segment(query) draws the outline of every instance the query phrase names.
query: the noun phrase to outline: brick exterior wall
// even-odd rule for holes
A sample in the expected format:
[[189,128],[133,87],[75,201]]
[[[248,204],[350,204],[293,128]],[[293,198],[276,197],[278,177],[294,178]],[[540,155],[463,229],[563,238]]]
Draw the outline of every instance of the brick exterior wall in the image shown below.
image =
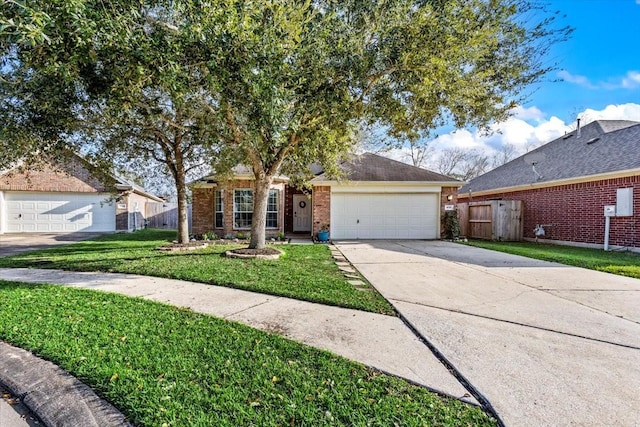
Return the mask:
[[[458,197],[457,193],[458,187],[442,187],[441,192],[441,214],[444,214],[444,205],[448,204],[451,205],[451,204],[456,205]],[[448,196],[452,196],[452,200],[448,201]]]
[[603,245],[605,224],[604,205],[616,205],[617,188],[633,188],[633,217],[611,217],[609,245],[628,247],[640,247],[640,176],[627,177],[564,185],[538,189],[499,193],[482,196],[472,196],[470,200],[466,194],[459,196],[461,202],[491,200],[489,199],[522,200],[524,205],[524,238],[535,238],[533,231],[537,224],[545,225],[545,239],[599,245]]
[[[440,238],[446,235],[446,231],[444,227],[444,222],[442,219],[445,213],[445,205],[456,205],[458,201],[458,197],[457,193],[458,187],[442,187],[441,191],[440,210],[440,219],[441,217],[440,226],[440,235],[437,237]],[[452,196],[452,200],[448,200],[448,196]]]
[[215,188],[192,188],[192,232],[195,234],[202,234],[210,231],[214,229],[214,206]]
[[76,192],[99,193],[108,191],[104,185],[85,168],[80,160],[73,159],[57,165],[44,162],[24,170],[17,169],[9,172],[0,177],[0,190],[15,191],[58,192]]
[[[254,182],[251,180],[236,180],[221,184],[216,188],[192,188],[192,232],[195,234],[202,234],[207,232],[214,231],[219,237],[223,238],[230,235],[235,235],[240,232],[244,233],[250,230],[245,229],[235,229],[233,222],[233,198],[235,189],[254,188]],[[266,229],[267,236],[276,236],[280,231],[284,230],[283,226],[285,218],[285,205],[286,193],[284,184],[274,184],[272,188],[280,190],[279,197],[278,224],[280,229]],[[217,189],[223,190],[223,228],[215,228],[215,213],[214,209],[215,193]]]
[[330,210],[331,190],[331,186],[313,186],[312,209],[312,234],[315,236],[323,224],[330,224]]

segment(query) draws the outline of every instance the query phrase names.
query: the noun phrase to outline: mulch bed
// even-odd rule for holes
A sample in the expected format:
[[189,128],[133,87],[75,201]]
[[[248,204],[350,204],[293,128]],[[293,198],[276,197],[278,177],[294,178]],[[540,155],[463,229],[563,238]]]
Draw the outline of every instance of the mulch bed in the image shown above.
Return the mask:
[[239,248],[241,249],[236,249],[229,251],[237,254],[246,255],[277,255],[281,253],[279,250],[272,248],[255,249],[245,248]]
[[[240,240],[236,239],[230,240],[221,239],[219,240],[209,240],[205,241],[201,240],[191,241],[187,243],[171,243],[157,248],[157,250],[164,251],[186,251],[204,248],[210,245],[222,245],[231,243],[236,244],[249,244],[249,240]],[[277,249],[269,248],[261,249],[259,250],[246,248],[242,248],[231,251],[243,255],[275,255],[281,253]],[[285,244],[289,241],[269,241],[268,244]]]
[[182,243],[172,243],[157,248],[157,250],[164,251],[185,251],[198,249],[205,248],[209,244],[202,241],[192,241],[194,242]]

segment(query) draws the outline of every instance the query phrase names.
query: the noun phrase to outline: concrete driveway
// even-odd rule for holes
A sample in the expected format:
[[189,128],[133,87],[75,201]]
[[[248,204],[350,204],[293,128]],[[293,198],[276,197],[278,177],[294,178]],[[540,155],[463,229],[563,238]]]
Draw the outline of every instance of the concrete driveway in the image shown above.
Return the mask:
[[86,232],[84,233],[67,233],[63,234],[43,233],[16,233],[0,234],[0,256],[7,256],[19,253],[72,243],[96,237],[108,233],[98,233]]
[[360,271],[475,389],[491,403],[507,426],[602,426],[607,425],[640,426],[640,280],[530,259],[447,242],[425,241],[360,241],[336,243],[343,254]]

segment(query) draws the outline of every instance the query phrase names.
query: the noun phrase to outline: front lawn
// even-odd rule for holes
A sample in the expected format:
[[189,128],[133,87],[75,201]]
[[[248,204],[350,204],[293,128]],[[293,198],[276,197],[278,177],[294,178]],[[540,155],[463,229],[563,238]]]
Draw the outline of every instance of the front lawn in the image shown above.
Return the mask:
[[494,426],[496,422],[480,409],[452,399],[442,397],[397,378],[383,375],[355,362],[232,322],[153,302],[107,293],[48,285],[38,285],[0,281],[0,339],[28,350],[57,364],[87,384],[121,410],[135,425],[148,426],[333,425],[418,426]]
[[467,244],[477,247],[494,250],[541,260],[554,262],[621,275],[640,279],[640,254],[630,252],[606,251],[595,249],[577,247],[526,242],[502,242],[478,240],[470,240]]
[[326,304],[386,314],[394,314],[393,308],[374,290],[362,291],[351,286],[339,271],[326,245],[278,245],[286,253],[279,260],[273,261],[249,259],[232,259],[224,256],[225,251],[241,246],[235,245],[212,245],[205,249],[181,252],[162,252],[155,249],[175,238],[175,231],[153,230],[143,230],[129,234],[113,234],[73,244],[22,254],[0,259],[0,267],[30,267],[59,269],[75,271],[93,271],[131,273],[192,281],[242,289]]

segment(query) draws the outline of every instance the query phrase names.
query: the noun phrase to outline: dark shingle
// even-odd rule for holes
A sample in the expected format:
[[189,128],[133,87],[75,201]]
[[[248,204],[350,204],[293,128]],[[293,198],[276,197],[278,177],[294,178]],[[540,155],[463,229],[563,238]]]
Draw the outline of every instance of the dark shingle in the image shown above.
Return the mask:
[[[453,178],[434,172],[380,156],[372,153],[364,153],[349,161],[343,162],[340,167],[344,171],[346,180],[353,181],[389,182],[460,182]],[[327,181],[331,180],[323,174],[311,180],[314,182]]]
[[[507,188],[522,185],[575,178],[599,174],[640,168],[640,122],[616,120],[599,120],[582,127],[579,139],[575,130],[493,170],[472,180],[460,189],[460,193]],[[532,161],[536,161],[535,172],[532,166]]]

